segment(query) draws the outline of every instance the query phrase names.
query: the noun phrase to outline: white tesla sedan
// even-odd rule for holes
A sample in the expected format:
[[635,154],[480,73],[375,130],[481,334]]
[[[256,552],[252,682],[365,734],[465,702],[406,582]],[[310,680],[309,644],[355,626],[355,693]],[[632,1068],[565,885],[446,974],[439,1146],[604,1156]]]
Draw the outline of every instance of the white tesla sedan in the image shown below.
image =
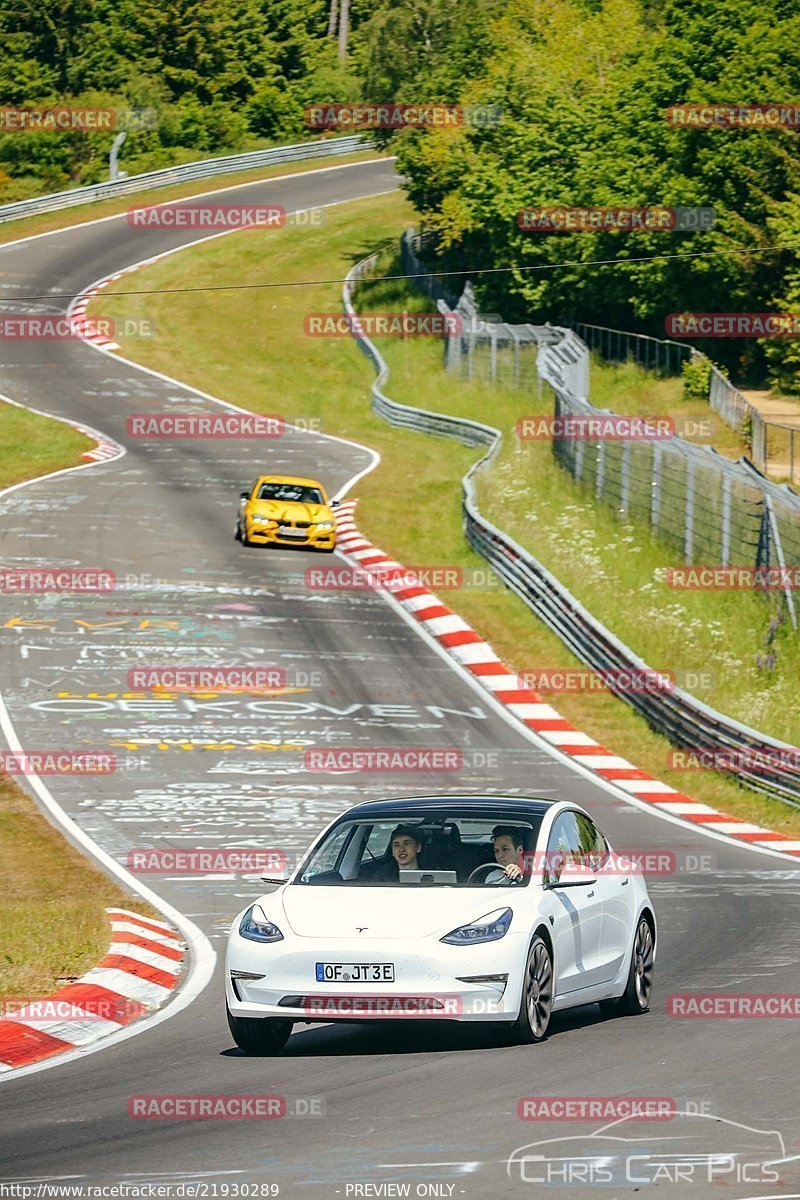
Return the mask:
[[608,1013],[637,1014],[649,1009],[656,945],[656,920],[642,873],[633,862],[617,856],[591,817],[575,804],[537,799],[433,796],[367,802],[349,808],[320,835],[289,878],[237,916],[230,931],[225,971],[228,1020],[236,1045],[250,1053],[274,1053],[286,1043],[295,1022],[372,1021],[392,1017],[494,1022],[522,1043],[543,1040],[553,1011],[596,1002]]

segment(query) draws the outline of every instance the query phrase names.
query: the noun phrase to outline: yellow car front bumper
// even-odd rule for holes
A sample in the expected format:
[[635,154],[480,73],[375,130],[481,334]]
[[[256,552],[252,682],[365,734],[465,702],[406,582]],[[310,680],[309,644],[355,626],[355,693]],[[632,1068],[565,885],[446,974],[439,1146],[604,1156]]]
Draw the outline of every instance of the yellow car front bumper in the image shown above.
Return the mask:
[[331,550],[335,547],[336,530],[319,530],[313,527],[306,529],[290,529],[248,522],[246,528],[248,541],[254,544],[293,546],[324,550]]

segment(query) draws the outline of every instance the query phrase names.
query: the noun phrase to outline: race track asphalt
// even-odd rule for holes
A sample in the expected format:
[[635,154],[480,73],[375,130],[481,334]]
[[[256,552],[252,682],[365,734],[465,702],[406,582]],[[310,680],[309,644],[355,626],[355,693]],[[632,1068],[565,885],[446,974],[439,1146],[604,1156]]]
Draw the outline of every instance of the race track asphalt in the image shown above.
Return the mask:
[[[105,778],[52,777],[52,796],[89,836],[122,864],[131,847],[269,845],[296,854],[337,811],[361,798],[431,791],[488,791],[573,799],[588,808],[617,847],[673,851],[681,869],[650,883],[661,929],[653,1011],[640,1018],[605,1020],[593,1006],[554,1019],[551,1037],[538,1047],[509,1047],[471,1030],[383,1025],[298,1027],[277,1058],[246,1058],[234,1048],[225,1021],[221,974],[178,1015],[117,1045],[0,1086],[0,1183],[44,1180],[97,1185],[125,1182],[201,1183],[209,1197],[223,1184],[278,1184],[280,1197],[404,1194],[355,1190],[355,1185],[409,1184],[409,1195],[467,1196],[550,1195],[560,1200],[587,1195],[592,1182],[538,1184],[505,1167],[510,1153],[529,1142],[591,1133],[598,1125],[520,1122],[516,1104],[523,1095],[662,1096],[695,1116],[625,1128],[640,1153],[667,1135],[680,1153],[733,1154],[717,1167],[727,1186],[708,1182],[705,1166],[678,1184],[664,1165],[659,1183],[611,1183],[600,1194],[735,1199],[800,1192],[797,1162],[782,1165],[780,1185],[751,1163],[781,1156],[764,1130],[782,1132],[788,1157],[800,1153],[796,1028],[791,1020],[675,1020],[665,1013],[666,998],[675,992],[798,992],[799,871],[788,862],[662,819],[576,772],[509,723],[378,594],[317,591],[305,585],[305,567],[331,561],[296,551],[244,550],[231,536],[239,490],[262,469],[319,475],[334,492],[371,464],[368,451],[312,433],[290,432],[257,455],[247,441],[140,441],[126,436],[125,417],[141,411],[219,411],[210,400],[76,341],[7,341],[0,351],[0,392],[25,405],[92,425],[128,449],[123,458],[36,483],[0,497],[0,559],[4,566],[69,565],[111,568],[126,585],[110,594],[0,595],[0,679],[11,719],[23,747],[112,748],[124,768]],[[66,300],[102,276],[198,237],[197,230],[136,231],[121,217],[0,248],[2,312],[35,310],[22,296],[47,295],[42,311],[64,312]],[[302,690],[277,698],[128,695],[131,667],[178,662],[198,665],[263,662],[283,667]],[[457,776],[322,776],[305,772],[302,752],[262,747],[297,739],[318,745],[457,747],[473,754],[474,766]],[[294,1110],[312,1098],[325,1114],[260,1121],[133,1120],[127,1102],[134,1094],[282,1094]],[[293,210],[373,195],[398,185],[385,159],[226,191],[223,202],[275,202]],[[251,879],[152,875],[147,884],[201,927],[221,955],[229,919],[262,889]],[[630,1149],[603,1140],[603,1155],[621,1160]],[[752,1142],[747,1180],[736,1165]],[[302,412],[300,396],[276,407]]]

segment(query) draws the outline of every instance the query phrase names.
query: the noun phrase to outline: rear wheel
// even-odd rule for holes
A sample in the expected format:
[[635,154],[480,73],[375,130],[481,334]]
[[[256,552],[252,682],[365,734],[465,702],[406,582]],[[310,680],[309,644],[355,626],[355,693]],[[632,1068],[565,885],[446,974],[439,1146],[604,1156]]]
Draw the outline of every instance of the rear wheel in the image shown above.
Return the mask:
[[553,965],[551,953],[543,938],[537,934],[533,939],[526,961],[519,1016],[513,1027],[513,1034],[517,1041],[528,1044],[542,1041],[546,1037],[552,1011],[553,995]]
[[278,1052],[286,1045],[292,1030],[293,1022],[289,1020],[262,1018],[246,1018],[234,1016],[228,1008],[227,1017],[230,1031],[237,1046],[250,1055],[270,1055]]
[[601,1011],[609,1016],[637,1015],[648,1011],[653,984],[654,962],[654,942],[652,930],[649,923],[645,917],[641,917],[637,929],[632,951],[628,977],[624,993],[619,998],[600,1002]]

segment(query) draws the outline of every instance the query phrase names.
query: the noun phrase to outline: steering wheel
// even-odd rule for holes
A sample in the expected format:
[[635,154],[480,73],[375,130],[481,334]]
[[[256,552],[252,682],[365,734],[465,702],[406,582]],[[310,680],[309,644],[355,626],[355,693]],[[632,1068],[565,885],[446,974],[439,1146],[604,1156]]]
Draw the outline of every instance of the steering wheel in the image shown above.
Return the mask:
[[[475,877],[487,873],[492,870],[497,870],[503,873],[503,868],[496,862],[489,862],[478,865],[471,871],[466,881],[467,884],[472,883]],[[513,882],[507,878],[504,874],[504,878],[509,882]]]

